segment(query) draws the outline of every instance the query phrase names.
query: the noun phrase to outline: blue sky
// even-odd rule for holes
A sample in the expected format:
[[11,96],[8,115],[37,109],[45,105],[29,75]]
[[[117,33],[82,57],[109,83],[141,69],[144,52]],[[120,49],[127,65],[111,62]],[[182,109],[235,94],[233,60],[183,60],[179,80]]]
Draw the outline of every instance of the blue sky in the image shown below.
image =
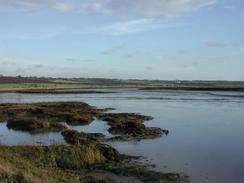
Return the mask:
[[167,80],[182,79],[195,80],[199,79],[208,80],[244,80],[244,1],[240,0],[68,0],[0,0],[0,74],[9,75],[68,77],[93,77],[116,78],[158,79]]

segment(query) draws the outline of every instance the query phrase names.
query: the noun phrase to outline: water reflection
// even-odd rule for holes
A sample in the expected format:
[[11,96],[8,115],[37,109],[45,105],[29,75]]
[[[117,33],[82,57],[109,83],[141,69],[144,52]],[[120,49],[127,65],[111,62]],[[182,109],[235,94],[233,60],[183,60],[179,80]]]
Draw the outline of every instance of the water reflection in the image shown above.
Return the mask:
[[[2,122],[1,124],[0,122],[0,144],[5,145],[45,145],[56,144],[65,143],[65,142],[62,135],[61,136],[61,132],[57,132],[37,133],[31,133],[23,131],[9,129],[6,122]],[[91,124],[79,126],[78,125],[74,126],[69,125],[65,123],[66,126],[70,129],[76,130],[80,132],[93,133],[103,133],[107,137],[111,137],[112,135],[107,131],[109,127],[108,126],[106,122],[98,120],[94,120]]]
[[30,144],[37,144],[46,145],[60,143],[64,143],[64,141],[62,135],[58,132],[54,132],[42,134],[33,134],[21,131],[17,131],[9,129],[8,128],[6,125],[6,123],[0,123],[0,144],[5,145],[11,145]]

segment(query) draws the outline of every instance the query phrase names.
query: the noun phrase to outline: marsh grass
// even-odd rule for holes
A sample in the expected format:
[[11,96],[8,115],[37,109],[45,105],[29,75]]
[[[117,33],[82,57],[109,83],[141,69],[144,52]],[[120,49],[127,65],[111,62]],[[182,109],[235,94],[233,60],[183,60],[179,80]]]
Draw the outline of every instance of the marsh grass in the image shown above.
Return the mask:
[[5,146],[0,146],[0,152],[1,156],[0,161],[0,182],[14,182],[19,183],[32,182],[36,183],[43,182],[48,183],[55,182],[81,182],[79,174],[94,165],[104,163],[106,159],[99,148],[97,148],[95,144],[88,144],[80,146],[54,145],[50,146],[15,146],[11,147]]
[[0,159],[0,182],[7,183],[32,183],[30,182],[37,183],[54,183],[58,182],[65,183],[72,182],[76,183],[80,182],[79,180],[79,176],[57,168],[57,166],[51,166],[50,160],[52,156],[46,159],[44,154],[40,154],[45,150],[37,149],[30,147],[7,147],[1,146],[0,149],[1,158]]
[[96,118],[107,122],[110,127],[109,132],[116,135],[121,135],[121,138],[114,138],[110,140],[118,140],[122,141],[131,140],[137,140],[160,137],[163,134],[169,132],[158,128],[147,128],[143,123],[146,121],[154,119],[152,117],[134,113],[110,113],[105,110],[96,109],[85,103],[79,102],[47,102],[45,103],[35,103],[13,104],[0,104],[0,117],[5,117],[7,122],[7,126],[12,129],[18,130],[22,130],[37,133],[41,132],[60,131],[64,130],[65,126],[60,122],[65,122],[69,125],[85,125],[89,124]]
[[25,131],[33,133],[41,133],[53,131],[61,131],[67,128],[66,127],[66,126],[61,123],[50,121],[47,119],[39,119],[23,118],[17,117],[19,118],[10,119],[8,120],[7,125],[8,128],[16,130]]
[[[244,83],[242,82],[215,81],[163,81],[157,80],[153,81],[147,80],[115,80],[83,79],[64,79],[54,80],[52,79],[48,82],[43,82],[25,83],[21,82],[17,83],[0,83],[0,92],[12,92],[33,93],[72,93],[72,91],[69,92],[65,92],[65,90],[80,89],[92,89],[115,88],[139,88],[143,90],[176,90],[198,90],[213,91],[211,90],[220,91],[244,91]],[[56,92],[53,90],[64,90]],[[87,93],[93,93],[92,92]]]
[[184,178],[185,177],[180,174],[176,173],[163,173],[154,171],[147,168],[143,166],[129,166],[121,167],[110,165],[112,166],[109,166],[105,167],[105,170],[112,172],[119,175],[128,176],[134,176],[138,178],[144,182],[151,183],[155,183],[160,181],[161,180],[165,180],[175,182],[177,182],[182,179],[183,180]]
[[[85,182],[84,176],[87,173],[92,173],[93,171],[102,170],[106,172],[110,172],[122,176],[135,177],[145,182],[158,182],[161,180],[165,180],[174,182],[178,182],[182,177],[180,174],[170,173],[164,173],[156,172],[140,165],[126,166],[126,162],[130,161],[131,157],[124,155],[120,155],[118,160],[115,158],[114,154],[119,154],[116,150],[107,145],[91,143],[92,144],[74,145],[69,145],[33,146],[0,146],[0,152],[1,156],[0,161],[0,182],[7,183],[58,183],[71,183]],[[92,177],[88,180],[99,181],[103,181]]]
[[32,132],[53,131],[61,131],[65,129],[65,126],[60,122],[65,122],[69,124],[75,125],[90,124],[94,119],[94,114],[97,112],[96,109],[84,103],[74,102],[53,102],[49,103],[37,103],[15,104],[0,104],[0,117],[3,121],[7,121],[7,127],[17,130],[23,130]]

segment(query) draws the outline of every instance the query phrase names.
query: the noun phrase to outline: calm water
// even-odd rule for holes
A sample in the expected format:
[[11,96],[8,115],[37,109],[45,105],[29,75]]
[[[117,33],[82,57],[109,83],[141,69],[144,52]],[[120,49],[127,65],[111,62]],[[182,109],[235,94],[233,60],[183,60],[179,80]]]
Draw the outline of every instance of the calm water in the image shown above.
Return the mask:
[[[63,143],[61,144],[66,143],[63,138],[63,137],[60,132],[54,132],[39,134],[33,134],[21,131],[12,130],[7,128],[6,123],[7,122],[3,122],[1,123],[0,124],[0,144],[7,145],[19,145],[28,144],[39,145],[37,144],[44,145],[56,144]],[[64,125],[65,125],[70,129],[76,130],[81,132],[81,131],[89,133],[100,132],[107,136],[105,137],[109,137],[113,136],[108,132],[109,125],[108,127],[107,123],[99,120],[94,120],[91,124],[83,126],[72,126],[65,123]]]
[[[244,148],[243,144],[244,136],[244,93],[236,92],[198,92],[182,91],[139,91],[135,89],[116,89],[121,93],[105,94],[70,94],[58,95],[50,94],[46,95],[40,94],[0,94],[0,103],[10,102],[29,102],[52,101],[83,101],[98,107],[112,107],[116,108],[116,112],[137,112],[155,117],[155,119],[145,124],[148,126],[155,126],[165,128],[170,130],[170,134],[154,140],[144,140],[140,142],[126,142],[112,143],[113,146],[123,153],[134,155],[141,155],[147,157],[151,162],[157,165],[156,169],[163,171],[168,171],[183,172],[189,175],[193,183],[244,183]],[[32,144],[40,142],[44,143],[63,142],[62,136],[58,133],[53,133],[38,135],[31,135],[27,133],[13,131],[6,128],[6,123],[0,124],[0,142],[9,145],[28,143]],[[100,121],[96,121],[88,126],[72,127],[80,131],[97,132],[105,133],[109,136],[106,123]]]

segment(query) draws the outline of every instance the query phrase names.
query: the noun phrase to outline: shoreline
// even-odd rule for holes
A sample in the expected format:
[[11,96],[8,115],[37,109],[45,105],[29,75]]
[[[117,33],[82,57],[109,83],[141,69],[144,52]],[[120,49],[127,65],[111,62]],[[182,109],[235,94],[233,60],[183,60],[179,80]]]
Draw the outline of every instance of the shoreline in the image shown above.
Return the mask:
[[[56,80],[48,78],[46,82],[42,82],[37,79],[28,80],[27,78],[25,83],[25,78],[16,78],[16,82],[4,82],[0,80],[0,93],[12,92],[13,93],[71,93],[78,89],[83,90],[87,90],[87,93],[94,93],[93,89],[99,90],[100,89],[127,89],[152,90],[178,90],[201,91],[237,91],[241,92],[244,91],[244,81],[176,81],[142,80],[124,80],[88,79],[74,79]],[[103,91],[96,91],[101,93]]]
[[226,91],[241,92],[243,91],[244,93],[244,87],[234,87],[236,88],[230,87],[145,87],[143,88],[139,88],[139,90],[145,91],[162,90],[174,90],[191,91]]
[[[105,94],[120,93],[116,91],[103,91],[101,90],[108,89],[112,89],[110,90],[117,89],[135,89],[143,91],[154,91],[161,90],[184,91],[213,91],[232,92],[244,92],[244,88],[243,87],[239,88],[238,87],[234,88],[222,87],[104,87],[99,87],[95,88],[90,87],[86,88],[68,88],[40,89],[10,89],[12,90],[6,89],[0,89],[0,93],[11,93],[30,94]],[[77,91],[75,90],[80,90],[79,89],[84,91]],[[100,89],[101,91],[98,90]]]

